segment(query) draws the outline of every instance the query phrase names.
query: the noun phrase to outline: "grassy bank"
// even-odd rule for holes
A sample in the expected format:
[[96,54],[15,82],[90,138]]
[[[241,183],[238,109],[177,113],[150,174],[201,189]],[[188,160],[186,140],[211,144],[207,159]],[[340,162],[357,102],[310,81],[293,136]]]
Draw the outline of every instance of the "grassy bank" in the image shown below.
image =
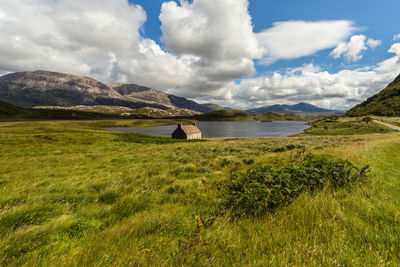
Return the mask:
[[[384,133],[388,133],[392,131],[390,128],[372,122],[373,118],[367,117],[344,117],[334,116],[326,118],[315,120],[310,122],[311,128],[305,130],[305,133],[313,135],[350,135],[367,134]],[[373,117],[376,119],[381,119],[378,117]]]
[[[340,135],[328,126],[329,133],[314,132],[315,136],[308,135],[286,138],[236,139],[171,143],[169,138],[154,138],[131,134],[114,133],[99,127],[128,126],[140,127],[168,123],[164,121],[108,121],[11,122],[0,123],[0,265],[9,266],[34,265],[74,266],[97,265],[150,265],[154,266],[171,265],[352,265],[381,266],[387,264],[400,265],[398,223],[400,219],[399,204],[400,134],[378,129],[363,135]],[[366,183],[350,189],[332,190],[328,188],[311,194],[303,193],[289,205],[260,216],[234,219],[219,212],[219,186],[234,172],[244,172],[251,168],[267,165],[280,166],[294,159],[302,149],[331,159],[340,158],[350,160],[356,167],[371,164],[371,173]]]

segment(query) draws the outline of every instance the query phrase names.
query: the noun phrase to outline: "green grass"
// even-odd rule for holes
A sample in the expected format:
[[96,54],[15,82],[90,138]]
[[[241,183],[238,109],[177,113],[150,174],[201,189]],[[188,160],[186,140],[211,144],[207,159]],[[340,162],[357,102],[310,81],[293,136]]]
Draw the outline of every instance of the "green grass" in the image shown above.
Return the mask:
[[[131,134],[121,134],[105,130],[100,127],[125,126],[146,126],[165,123],[165,121],[110,121],[0,122],[0,266],[7,266],[124,266],[128,265],[157,266],[185,265],[194,266],[244,266],[306,265],[315,266],[367,266],[400,265],[399,207],[400,203],[400,133],[394,132],[359,135],[303,135],[287,138],[234,139],[171,143],[169,138],[154,138]],[[246,217],[234,220],[220,213],[219,185],[234,173],[265,165],[280,166],[294,159],[299,151],[304,150],[332,159],[341,158],[351,161],[357,167],[371,164],[371,174],[366,184],[350,189],[333,190],[325,189],[312,194],[303,193],[289,205],[257,217]]]
[[305,130],[305,133],[313,135],[351,135],[368,134],[383,133],[387,133],[392,131],[391,129],[382,125],[377,124],[371,121],[366,122],[363,117],[358,118],[344,117],[339,117],[335,116],[327,118],[315,120],[310,122],[311,128]]

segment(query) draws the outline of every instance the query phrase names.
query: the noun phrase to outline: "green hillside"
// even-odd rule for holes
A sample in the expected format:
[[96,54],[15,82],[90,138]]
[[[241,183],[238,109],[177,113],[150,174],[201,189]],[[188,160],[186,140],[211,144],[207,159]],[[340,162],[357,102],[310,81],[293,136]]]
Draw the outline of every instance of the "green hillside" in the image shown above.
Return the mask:
[[356,106],[350,110],[345,114],[348,116],[364,116],[368,115],[387,116],[400,116],[400,75],[383,90],[379,93],[373,96],[362,103]]
[[219,105],[212,103],[207,103],[205,104],[201,104],[201,106],[205,107],[212,111],[226,110],[230,110],[230,108],[223,107]]
[[253,117],[249,115],[245,112],[240,110],[217,110],[219,111],[214,111],[209,113],[196,115],[188,117],[191,119],[195,119],[201,121],[253,121],[254,119]]
[[0,119],[14,118],[23,117],[28,117],[32,115],[32,111],[28,109],[21,108],[16,106],[0,100]]
[[[262,114],[256,115],[251,115],[244,111],[238,110],[218,110],[209,113],[190,116],[184,116],[180,117],[183,118],[201,121],[260,121],[265,122],[278,121],[297,120],[295,121],[306,120],[302,116],[295,114],[291,113],[283,114],[275,112],[266,112]],[[179,118],[179,117],[172,117],[175,118]]]
[[[106,114],[102,113],[90,112],[75,110],[39,109],[31,109],[19,107],[0,100],[0,121],[9,121],[32,120],[47,120],[80,119],[99,119],[116,118],[120,118],[120,116],[115,114]],[[145,118],[148,116],[138,114],[134,114],[125,118]]]
[[288,120],[299,121],[304,120],[303,118],[296,114],[292,113],[288,113],[284,114],[273,112],[265,112],[265,113],[255,116],[255,119],[259,121],[266,122],[284,120]]

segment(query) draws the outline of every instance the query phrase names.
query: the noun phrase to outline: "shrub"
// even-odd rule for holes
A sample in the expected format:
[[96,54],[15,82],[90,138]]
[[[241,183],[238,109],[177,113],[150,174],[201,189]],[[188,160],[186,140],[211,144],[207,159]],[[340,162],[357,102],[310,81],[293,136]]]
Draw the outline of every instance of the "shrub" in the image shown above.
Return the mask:
[[243,159],[242,162],[247,165],[251,165],[255,163],[254,159]]
[[296,162],[289,163],[281,168],[274,168],[269,166],[259,167],[250,170],[245,173],[237,173],[232,175],[230,179],[221,188],[222,206],[223,212],[229,212],[232,216],[259,215],[265,214],[264,213],[289,204],[303,192],[314,192],[323,188],[329,186],[333,189],[348,187],[355,183],[365,179],[368,166],[358,170],[353,164],[348,161],[339,159],[335,160],[329,160],[326,158],[309,154],[302,154]]
[[369,115],[364,117],[361,119],[362,122],[369,123],[373,121],[373,118]]

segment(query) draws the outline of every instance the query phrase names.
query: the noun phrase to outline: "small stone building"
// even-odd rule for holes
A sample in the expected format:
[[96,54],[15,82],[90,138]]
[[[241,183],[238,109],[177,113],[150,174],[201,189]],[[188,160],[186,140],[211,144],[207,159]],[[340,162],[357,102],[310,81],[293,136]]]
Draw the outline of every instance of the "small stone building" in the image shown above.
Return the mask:
[[202,134],[200,130],[196,125],[194,122],[192,125],[186,125],[178,124],[178,126],[176,130],[172,133],[172,138],[175,139],[200,139],[202,138]]

